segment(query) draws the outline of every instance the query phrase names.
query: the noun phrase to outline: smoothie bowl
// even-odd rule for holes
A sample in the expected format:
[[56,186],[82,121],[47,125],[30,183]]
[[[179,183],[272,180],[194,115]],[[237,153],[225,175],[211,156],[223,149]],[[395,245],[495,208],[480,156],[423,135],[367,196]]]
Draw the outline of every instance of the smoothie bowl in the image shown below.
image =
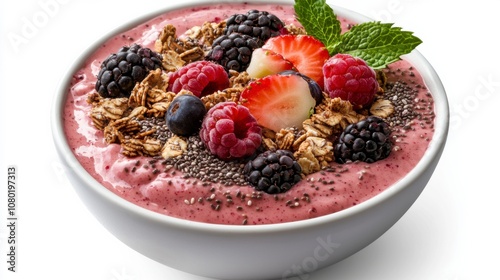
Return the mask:
[[[356,13],[318,1],[256,1],[236,3],[194,3],[156,12],[129,23],[92,45],[75,63],[63,80],[55,98],[52,119],[54,141],[71,183],[87,207],[108,230],[124,243],[140,253],[167,266],[198,275],[227,279],[288,279],[335,263],[362,249],[383,234],[404,214],[421,193],[435,169],[445,145],[448,129],[448,104],[443,86],[430,64],[413,48],[422,42],[410,33],[388,24],[376,23]],[[382,43],[376,32],[392,40],[388,45]],[[382,46],[386,54],[370,52]],[[323,20],[307,20],[317,13]],[[369,43],[356,43],[360,35]]]

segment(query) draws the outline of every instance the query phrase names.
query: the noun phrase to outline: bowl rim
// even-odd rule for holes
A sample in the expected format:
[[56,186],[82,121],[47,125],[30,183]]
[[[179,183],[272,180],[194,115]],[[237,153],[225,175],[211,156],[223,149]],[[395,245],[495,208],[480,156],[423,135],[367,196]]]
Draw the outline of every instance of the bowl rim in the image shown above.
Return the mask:
[[[445,145],[449,127],[449,105],[444,87],[439,77],[434,69],[424,56],[417,50],[403,57],[417,68],[434,99],[434,110],[436,114],[434,121],[434,134],[424,155],[416,165],[408,174],[379,194],[363,202],[338,212],[309,219],[281,223],[257,225],[235,225],[206,223],[173,217],[146,209],[120,197],[103,186],[86,171],[79,163],[69,146],[64,131],[63,110],[68,90],[74,73],[81,68],[86,59],[103,43],[113,36],[140,24],[145,21],[167,12],[202,5],[212,5],[236,1],[220,0],[210,2],[195,0],[188,3],[176,4],[145,14],[123,24],[106,34],[89,46],[78,57],[66,71],[60,82],[53,100],[51,111],[51,123],[53,140],[57,151],[65,167],[70,167],[75,174],[97,193],[109,203],[152,222],[162,224],[166,226],[206,232],[230,234],[254,234],[270,232],[279,232],[313,227],[334,223],[348,217],[367,211],[389,199],[408,187],[422,175],[426,169],[440,154]],[[349,9],[330,4],[336,15],[359,22],[374,20]],[[284,0],[250,0],[243,3],[258,4],[276,4],[293,5],[294,1]]]

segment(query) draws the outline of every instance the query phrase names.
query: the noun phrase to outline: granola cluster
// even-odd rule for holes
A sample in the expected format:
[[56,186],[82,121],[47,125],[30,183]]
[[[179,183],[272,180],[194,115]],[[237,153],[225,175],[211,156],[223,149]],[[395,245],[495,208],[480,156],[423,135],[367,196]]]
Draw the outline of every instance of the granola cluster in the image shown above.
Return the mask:
[[208,49],[209,51],[214,39],[222,35],[225,26],[225,22],[217,23],[211,23],[207,22],[200,26],[193,27],[181,36],[177,38],[176,29],[173,25],[167,25],[164,27],[155,43],[155,51],[162,54],[163,58],[163,66],[166,71],[169,72],[175,71],[186,64],[195,61],[202,60],[205,56]]
[[[194,27],[177,37],[175,26],[169,25],[164,27],[155,44],[155,50],[161,54],[163,69],[152,70],[142,82],[136,84],[129,98],[103,98],[97,93],[89,94],[88,101],[92,106],[90,116],[96,128],[103,131],[106,143],[116,143],[122,146],[122,154],[131,157],[139,156],[160,157],[167,159],[178,157],[188,150],[188,141],[183,137],[172,135],[165,141],[158,139],[155,126],[144,128],[141,122],[147,118],[164,118],[169,105],[177,95],[191,94],[188,90],[178,94],[168,91],[169,79],[166,73],[175,71],[190,62],[202,60],[211,47],[213,40],[222,34],[225,23],[208,23]],[[368,113],[385,118],[393,113],[394,107],[390,101],[383,99],[380,94],[370,109],[365,112],[356,112],[350,102],[337,98],[331,98],[325,93],[322,103],[316,106],[314,114],[304,122],[301,128],[292,127],[276,132],[267,129],[263,130],[262,147],[267,150],[283,149],[292,151],[304,174],[310,174],[321,170],[334,160],[333,144],[337,136],[350,124],[355,123],[367,117]],[[247,73],[231,71],[230,76],[230,87],[201,98],[208,110],[216,104],[227,101],[238,102],[242,91],[251,80]],[[295,34],[304,34],[304,30],[293,26],[287,26],[288,30]],[[383,86],[385,77],[381,74],[379,82]],[[381,87],[379,93],[384,93]]]

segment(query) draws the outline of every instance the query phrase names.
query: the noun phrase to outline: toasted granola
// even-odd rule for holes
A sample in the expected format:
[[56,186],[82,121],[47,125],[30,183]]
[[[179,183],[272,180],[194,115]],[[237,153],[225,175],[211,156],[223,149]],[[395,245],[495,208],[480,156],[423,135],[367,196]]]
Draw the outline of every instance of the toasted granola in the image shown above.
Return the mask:
[[300,145],[298,149],[294,154],[294,155],[302,169],[302,172],[307,175],[315,172],[319,171],[327,166],[329,162],[333,161],[334,157],[333,150],[333,146],[332,142],[326,139],[321,137],[309,136]]
[[160,155],[161,150],[162,146],[160,140],[150,138],[146,139],[138,139],[133,138],[129,139],[125,139],[122,143],[122,153],[126,156],[132,157],[139,156],[146,156],[155,157]]
[[217,104],[221,102],[231,101],[234,102],[238,102],[241,91],[229,88],[222,91],[218,91],[212,94],[202,97],[201,100],[204,104],[207,109],[208,110]]
[[107,126],[104,129],[104,137],[107,143],[122,143],[126,135],[131,136],[140,131],[141,127],[137,120],[143,117],[144,113],[147,109],[141,106],[136,108],[132,110],[130,114],[120,119],[109,122]]
[[169,51],[173,51],[181,55],[187,51],[193,52],[192,49],[199,48],[198,42],[187,37],[183,41],[177,37],[176,30],[175,26],[170,24],[166,24],[160,33],[158,38],[155,42],[155,51],[161,54],[166,53]]
[[241,93],[244,89],[251,79],[246,72],[239,73],[233,73],[229,80],[230,82],[230,86],[222,91],[218,91],[212,94],[202,97],[201,99],[207,109],[208,110],[218,103],[223,102],[230,101],[235,103],[239,102]]
[[240,73],[236,71],[232,70],[229,71],[229,76],[230,88],[238,88],[242,89],[248,85],[248,84],[252,79],[248,74],[248,73],[244,71]]
[[181,55],[176,52],[172,50],[168,50],[162,53],[162,65],[164,69],[168,72],[174,72],[176,71],[185,65],[186,65],[186,62],[182,59]]
[[372,105],[370,108],[370,112],[371,114],[382,118],[386,118],[393,114],[395,109],[394,110],[394,106],[390,100],[382,99],[377,99]]
[[316,111],[310,119],[314,125],[320,130],[321,126],[322,125],[331,127],[332,133],[338,133],[345,129],[349,124],[358,122],[366,117],[366,116],[355,111],[351,103],[347,101],[343,100],[339,98],[329,98],[325,93],[322,103],[316,107]]
[[158,70],[151,71],[145,79],[140,83],[136,84],[129,99],[129,106],[134,107],[141,106],[146,108],[144,114],[148,116],[163,117],[169,105],[175,97],[175,93],[167,91],[168,83],[168,76],[161,71],[161,69],[156,69]]
[[282,129],[278,132],[276,134],[275,138],[276,144],[278,149],[291,150],[292,150],[294,141],[295,141],[296,129],[294,128],[289,128],[287,129]]
[[293,24],[288,24],[290,25],[286,25],[285,27],[289,33],[289,34],[300,35],[307,35],[307,33],[303,27],[297,27],[297,26]]
[[198,41],[198,44],[203,46],[206,48],[210,48],[212,45],[214,40],[222,35],[223,35],[225,26],[226,26],[226,21],[222,21],[218,23],[212,22],[206,22],[201,26],[196,26],[188,30],[184,35],[193,40]]
[[90,113],[90,117],[94,125],[97,129],[102,130],[108,125],[110,121],[117,120],[121,118],[129,112],[130,110],[128,106],[128,98],[117,98],[113,99],[107,98],[102,98],[98,93],[94,93],[88,96],[87,101],[92,104],[92,108]]
[[176,135],[174,135],[168,139],[164,145],[161,150],[161,156],[166,159],[173,158],[181,155],[185,152],[187,151],[188,144],[186,140],[183,138]]
[[193,27],[180,36],[178,37],[176,33],[176,28],[172,25],[168,24],[164,27],[155,43],[155,50],[164,56],[164,66],[167,71],[174,71],[185,64],[203,59],[211,46],[214,39],[222,35],[225,24],[225,22],[215,23],[206,22],[201,26],[197,26]]
[[129,104],[131,107],[144,106],[150,108],[152,104],[163,101],[167,99],[166,94],[169,80],[167,75],[163,73],[161,69],[157,69],[150,72],[141,82],[136,84],[130,95],[129,100]]

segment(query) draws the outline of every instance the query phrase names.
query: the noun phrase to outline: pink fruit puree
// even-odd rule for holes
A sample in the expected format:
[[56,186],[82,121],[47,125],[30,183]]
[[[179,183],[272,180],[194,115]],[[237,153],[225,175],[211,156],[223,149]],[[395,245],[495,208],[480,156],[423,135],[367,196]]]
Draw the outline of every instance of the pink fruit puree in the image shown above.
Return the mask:
[[[175,25],[179,35],[194,25],[200,25],[205,21],[220,21],[235,13],[245,13],[250,9],[266,10],[275,14],[285,22],[299,25],[295,19],[292,6],[235,4],[226,3],[222,5],[206,6],[202,8],[190,8],[169,12],[110,39],[97,49],[74,75],[68,95],[64,115],[65,131],[70,147],[84,168],[98,181],[115,194],[135,204],[163,214],[188,220],[222,224],[264,224],[288,222],[313,218],[342,210],[365,201],[383,191],[401,178],[413,168],[423,155],[433,134],[432,125],[419,125],[419,121],[415,119],[411,130],[394,132],[406,136],[393,138],[396,148],[387,159],[370,164],[362,163],[355,163],[340,165],[332,162],[333,172],[319,172],[308,176],[286,193],[274,196],[263,193],[256,193],[252,187],[224,186],[213,184],[206,186],[193,179],[183,179],[180,171],[153,173],[155,163],[150,163],[151,158],[140,157],[128,158],[122,155],[118,144],[105,144],[102,131],[95,129],[89,117],[91,107],[86,100],[89,93],[93,92],[96,79],[101,63],[108,55],[117,51],[121,46],[136,43],[153,49],[154,42],[159,32],[166,23]],[[388,71],[388,79],[394,81],[402,77],[409,80],[409,84],[425,85],[419,74],[404,60],[389,66],[394,71]],[[424,86],[419,88],[418,98],[427,100],[431,98]],[[404,71],[408,74],[411,69],[412,75],[396,75]],[[348,22],[341,20],[345,31]],[[135,172],[126,172],[134,168]]]

